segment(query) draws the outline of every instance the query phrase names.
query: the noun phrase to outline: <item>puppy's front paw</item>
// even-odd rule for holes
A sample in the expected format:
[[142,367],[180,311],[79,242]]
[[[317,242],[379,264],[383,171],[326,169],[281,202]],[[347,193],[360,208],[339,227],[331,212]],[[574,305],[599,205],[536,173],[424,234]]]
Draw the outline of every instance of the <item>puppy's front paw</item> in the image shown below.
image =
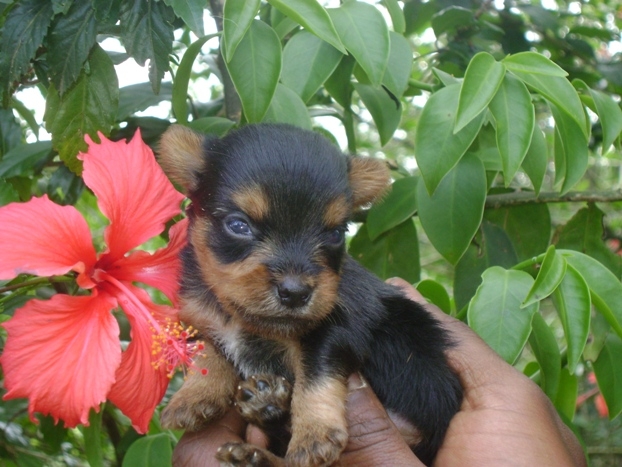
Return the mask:
[[250,444],[238,443],[231,442],[225,444],[219,448],[216,454],[216,458],[223,467],[276,467],[284,465],[282,460],[273,455],[267,451]]
[[169,403],[163,410],[160,417],[162,426],[168,429],[185,429],[191,431],[197,431],[206,424],[223,416],[230,405],[230,401],[226,399],[217,400],[212,398],[204,398],[194,397],[190,394],[184,391],[182,386],[182,389],[172,397]]
[[308,430],[307,434],[301,433],[291,442],[286,456],[286,461],[287,465],[298,466],[326,466],[330,465],[336,461],[348,442],[348,434],[347,430],[328,426],[324,427],[319,427],[315,426]]
[[282,423],[285,417],[289,413],[292,388],[290,384],[285,378],[270,374],[253,376],[240,384],[235,398],[235,402],[241,414],[246,421],[253,423],[261,427],[277,422]]

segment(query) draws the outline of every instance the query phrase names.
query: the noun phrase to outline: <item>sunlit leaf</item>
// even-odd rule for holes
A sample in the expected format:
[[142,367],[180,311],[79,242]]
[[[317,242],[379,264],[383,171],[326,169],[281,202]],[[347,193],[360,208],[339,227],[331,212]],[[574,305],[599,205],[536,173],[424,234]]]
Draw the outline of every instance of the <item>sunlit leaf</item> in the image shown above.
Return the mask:
[[567,368],[562,368],[560,376],[560,380],[557,395],[554,401],[554,404],[557,410],[563,414],[567,420],[573,420],[577,403],[578,387],[578,378],[576,375],[570,374]]
[[231,78],[240,97],[246,118],[250,122],[260,122],[267,111],[275,93],[281,70],[281,44],[274,30],[262,21],[254,20],[247,33],[239,44],[235,54],[227,65]]
[[223,21],[223,40],[222,51],[226,61],[230,61],[234,55],[238,45],[250,27],[259,9],[260,4],[260,0],[227,0],[224,4],[223,12],[224,16]]
[[569,264],[563,279],[559,287],[553,294],[553,301],[560,317],[562,323],[567,344],[567,350],[568,370],[574,374],[586,344],[590,328],[591,301],[589,288],[586,282],[579,272]]
[[445,288],[440,283],[427,279],[428,280],[423,280],[417,284],[416,288],[425,298],[438,307],[444,312],[448,314],[451,312],[451,303],[450,298]]
[[503,64],[495,60],[494,57],[486,52],[480,52],[472,58],[466,70],[460,93],[459,102],[455,118],[454,134],[458,132],[479,115],[486,109],[504,80],[505,68]]
[[594,369],[599,388],[607,404],[609,411],[609,418],[612,419],[619,415],[622,411],[622,358],[619,357],[622,355],[622,341],[618,336],[610,335],[607,339],[605,344],[597,360],[593,362]]
[[279,83],[269,108],[262,120],[265,122],[276,122],[287,123],[298,126],[311,131],[311,120],[307,108],[304,103],[296,93],[287,87]]
[[380,85],[386,69],[390,52],[390,39],[388,27],[380,11],[374,6],[366,3],[356,2],[348,2],[337,8],[327,9],[345,48],[351,53],[370,79],[372,85]]
[[204,10],[207,4],[207,0],[164,0],[167,5],[173,8],[176,15],[181,18],[184,22],[198,37],[202,37],[205,33],[203,19]]
[[453,133],[455,111],[457,107],[460,90],[460,85],[450,85],[433,94],[426,103],[417,126],[415,138],[415,156],[428,193],[433,193],[443,178],[457,164],[477,135],[484,120],[484,113],[472,121],[464,128],[456,134]]
[[405,32],[405,19],[404,14],[397,0],[383,0],[383,4],[386,6],[389,13],[392,21],[394,32],[402,34]]
[[371,114],[379,134],[381,146],[387,144],[400,123],[402,112],[401,103],[392,98],[383,88],[373,86],[359,83],[355,83],[354,87],[364,104]]
[[538,127],[534,125],[531,142],[528,150],[523,160],[522,167],[530,179],[533,185],[535,193],[539,194],[546,172],[548,160],[548,153],[546,140],[542,131]]
[[391,31],[390,34],[391,45],[389,59],[382,82],[385,87],[398,98],[401,98],[407,88],[412,66],[413,54],[410,43],[401,35]]
[[567,193],[582,177],[585,173],[588,163],[588,143],[587,138],[581,130],[576,122],[563,112],[560,112],[555,105],[551,105],[551,110],[555,120],[555,153],[556,183],[562,182],[560,190],[562,194]]
[[522,306],[528,306],[545,298],[552,294],[562,281],[566,272],[567,265],[564,257],[555,251],[555,248],[552,244],[547,251],[535,281]]
[[165,433],[161,433],[156,435],[147,436],[139,439],[134,442],[127,451],[123,459],[122,467],[170,467],[172,464],[172,453],[171,438],[169,434]]
[[531,332],[531,321],[538,308],[537,304],[521,309],[521,304],[529,291],[533,283],[533,278],[525,272],[513,270],[506,270],[495,266],[485,271],[482,276],[483,281],[469,305],[467,314],[469,326],[479,334],[506,362],[513,364],[520,354]]
[[508,73],[504,78],[499,89],[490,103],[489,107],[495,119],[497,144],[501,158],[505,185],[508,186],[522,163],[531,145],[535,122],[535,111],[529,92],[523,83]]
[[420,180],[417,187],[417,198],[418,214],[422,225],[430,241],[440,254],[453,264],[457,263],[467,248],[481,223],[487,188],[485,172],[482,163],[477,157],[467,154],[447,175],[441,182],[432,196],[429,195],[424,185]]

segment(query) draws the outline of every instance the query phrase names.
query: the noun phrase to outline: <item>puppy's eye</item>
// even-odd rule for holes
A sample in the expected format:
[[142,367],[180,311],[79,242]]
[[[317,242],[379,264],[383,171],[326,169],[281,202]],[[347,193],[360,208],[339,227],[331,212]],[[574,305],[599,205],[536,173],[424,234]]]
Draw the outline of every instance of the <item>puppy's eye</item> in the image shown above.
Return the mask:
[[225,221],[225,225],[228,231],[236,236],[245,237],[252,237],[253,233],[251,228],[249,224],[245,219],[238,217],[228,217]]
[[327,243],[334,246],[339,245],[343,242],[345,235],[345,229],[340,227],[331,230],[327,232],[326,239]]

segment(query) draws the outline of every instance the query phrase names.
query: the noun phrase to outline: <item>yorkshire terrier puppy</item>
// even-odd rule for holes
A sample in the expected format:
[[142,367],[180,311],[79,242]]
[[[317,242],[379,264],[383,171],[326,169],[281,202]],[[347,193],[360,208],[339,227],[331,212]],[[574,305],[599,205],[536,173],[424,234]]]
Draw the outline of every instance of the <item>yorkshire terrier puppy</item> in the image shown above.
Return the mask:
[[433,461],[451,419],[461,405],[462,391],[458,377],[449,367],[444,353],[452,339],[426,310],[360,266],[345,251],[345,231],[354,211],[367,206],[383,194],[389,185],[389,170],[381,160],[346,156],[320,134],[281,124],[246,125],[222,138],[201,136],[182,126],[170,126],[160,142],[160,162],[167,173],[190,197],[188,243],[182,254],[183,268],[181,279],[181,321],[198,329],[207,346],[200,365],[209,369],[209,375],[190,375],[162,413],[162,422],[166,427],[196,430],[222,416],[234,401],[245,419],[265,429],[272,439],[271,452],[246,444],[228,443],[216,455],[223,465],[277,466],[282,465],[309,466],[329,465],[337,460],[348,439],[345,411],[348,375],[358,371],[365,377],[418,457],[427,464]]

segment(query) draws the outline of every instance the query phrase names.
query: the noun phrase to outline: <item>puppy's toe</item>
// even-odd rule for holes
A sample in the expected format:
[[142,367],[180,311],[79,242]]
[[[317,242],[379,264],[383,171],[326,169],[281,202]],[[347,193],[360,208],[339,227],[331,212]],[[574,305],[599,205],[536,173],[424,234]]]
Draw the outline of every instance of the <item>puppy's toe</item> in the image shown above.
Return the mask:
[[347,431],[336,428],[331,428],[327,427],[322,434],[314,433],[310,433],[301,439],[293,440],[289,447],[286,457],[286,461],[287,465],[305,466],[329,466],[335,462],[347,444],[348,436]]
[[291,384],[284,378],[279,376],[266,374],[268,375],[256,375],[243,382],[239,385],[235,399],[236,405],[243,418],[247,421],[262,427],[273,423],[280,422],[288,415],[291,399]]
[[250,444],[238,443],[231,442],[225,444],[218,449],[215,457],[223,467],[278,467],[284,465],[283,460],[278,458],[269,452]]
[[177,398],[173,397],[168,405],[161,412],[160,419],[162,426],[168,429],[184,429],[195,432],[211,421],[221,418],[229,407],[225,400],[218,403],[214,401],[194,401],[194,403],[189,403],[182,398]]

